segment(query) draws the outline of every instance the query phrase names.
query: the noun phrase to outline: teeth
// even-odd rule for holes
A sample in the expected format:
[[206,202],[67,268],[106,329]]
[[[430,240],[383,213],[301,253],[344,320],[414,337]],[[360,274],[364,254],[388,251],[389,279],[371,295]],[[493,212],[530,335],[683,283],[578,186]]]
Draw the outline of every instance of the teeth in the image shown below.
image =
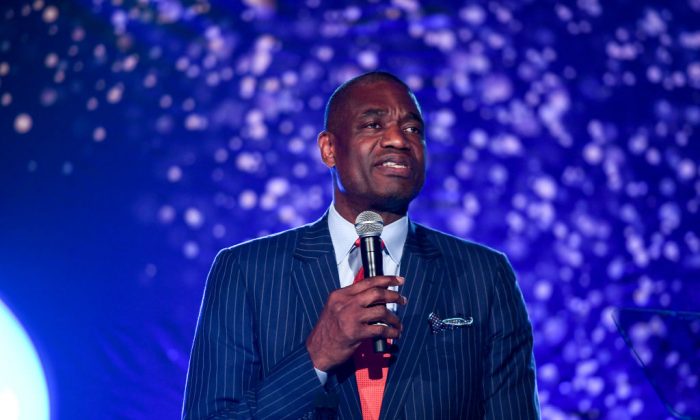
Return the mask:
[[406,168],[406,166],[401,164],[399,164],[392,162],[388,161],[390,162],[385,162],[381,165],[385,167],[400,168]]

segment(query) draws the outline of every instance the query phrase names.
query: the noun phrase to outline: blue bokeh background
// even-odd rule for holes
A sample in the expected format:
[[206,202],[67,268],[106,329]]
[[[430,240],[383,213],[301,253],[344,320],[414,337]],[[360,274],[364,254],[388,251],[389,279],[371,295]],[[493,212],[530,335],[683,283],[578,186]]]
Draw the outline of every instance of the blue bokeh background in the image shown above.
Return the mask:
[[[0,3],[0,296],[26,325],[47,366],[54,418],[171,418],[179,415],[188,357],[206,274],[216,252],[225,246],[318,219],[331,201],[330,178],[317,153],[315,137],[321,127],[324,102],[338,84],[367,70],[393,71],[413,88],[425,112],[430,163],[426,188],[410,209],[415,221],[506,251],[517,272],[534,328],[540,397],[544,418],[663,418],[667,413],[619,335],[610,316],[616,306],[698,311],[700,250],[697,216],[700,200],[698,129],[700,124],[700,4],[695,0],[664,2],[622,0],[445,2],[441,1],[298,2],[201,0],[11,0]],[[639,345],[665,333],[638,322]],[[698,385],[697,369],[680,377]]]

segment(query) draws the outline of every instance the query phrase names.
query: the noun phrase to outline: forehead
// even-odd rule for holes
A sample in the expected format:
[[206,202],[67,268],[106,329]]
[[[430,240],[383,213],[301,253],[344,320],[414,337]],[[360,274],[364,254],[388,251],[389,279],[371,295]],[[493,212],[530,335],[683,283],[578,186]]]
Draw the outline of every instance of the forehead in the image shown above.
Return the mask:
[[370,109],[388,112],[398,112],[401,114],[411,113],[420,116],[420,111],[414,98],[409,92],[407,88],[396,82],[391,81],[379,80],[355,85],[350,88],[347,94],[345,104],[347,110],[354,114],[361,114]]

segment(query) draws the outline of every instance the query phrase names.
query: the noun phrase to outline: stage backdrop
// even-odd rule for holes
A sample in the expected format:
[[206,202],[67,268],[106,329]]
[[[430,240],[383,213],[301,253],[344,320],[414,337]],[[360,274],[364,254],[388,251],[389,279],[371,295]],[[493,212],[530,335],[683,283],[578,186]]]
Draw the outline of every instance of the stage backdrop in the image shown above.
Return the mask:
[[[665,2],[631,0],[422,2],[411,0],[351,2],[249,0],[243,2],[223,0],[4,0],[0,5],[0,297],[29,332],[47,373],[53,418],[173,418],[179,415],[190,348],[206,274],[218,249],[318,219],[332,200],[329,172],[319,159],[316,144],[325,100],[338,84],[363,72],[380,69],[395,73],[413,88],[424,109],[430,158],[426,187],[409,212],[414,220],[507,252],[518,275],[533,325],[542,414],[546,418],[664,418],[665,410],[615,328],[610,313],[617,306],[698,310],[700,259],[699,231],[700,1],[692,0]],[[654,325],[638,324],[635,337],[642,342],[665,333]],[[697,370],[682,380],[697,381]]]

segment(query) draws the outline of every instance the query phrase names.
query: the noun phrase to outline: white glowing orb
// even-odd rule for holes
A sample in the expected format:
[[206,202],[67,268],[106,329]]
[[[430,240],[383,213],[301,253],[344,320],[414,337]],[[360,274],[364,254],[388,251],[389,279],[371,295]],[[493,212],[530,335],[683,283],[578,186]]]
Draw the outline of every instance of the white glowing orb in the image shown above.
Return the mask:
[[2,343],[0,347],[0,419],[14,420],[25,419],[49,419],[49,403],[48,390],[42,366],[37,353],[28,336],[18,321],[4,303],[0,299],[0,335]]

